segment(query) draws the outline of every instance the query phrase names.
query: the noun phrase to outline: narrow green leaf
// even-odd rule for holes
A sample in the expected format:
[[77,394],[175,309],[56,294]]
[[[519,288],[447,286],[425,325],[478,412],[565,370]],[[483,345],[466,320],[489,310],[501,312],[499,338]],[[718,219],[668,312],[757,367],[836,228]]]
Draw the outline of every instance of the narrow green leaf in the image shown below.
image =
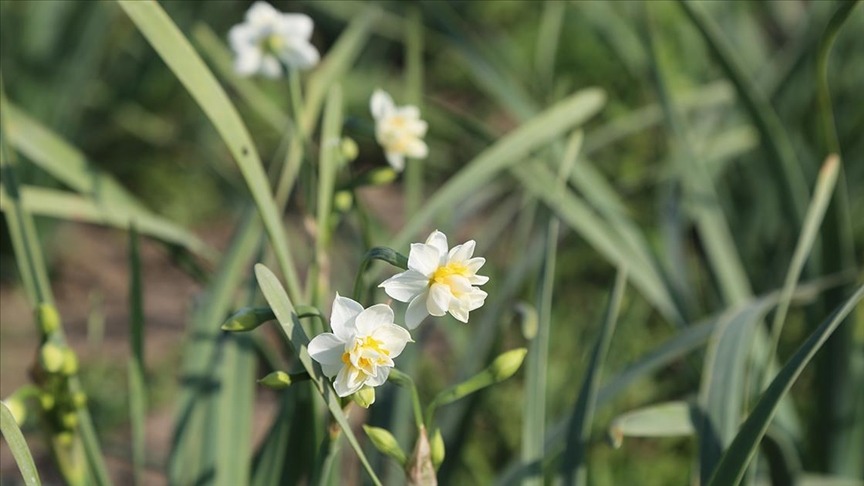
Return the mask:
[[600,90],[595,88],[580,91],[556,104],[505,136],[476,157],[437,191],[425,204],[421,210],[410,219],[400,233],[394,238],[392,246],[398,248],[406,246],[410,240],[436,217],[448,208],[453,207],[478,188],[486,184],[503,170],[522,162],[534,150],[543,147],[562,134],[573,129],[598,112],[605,102],[605,94]]
[[[768,356],[771,357],[775,354],[794,290],[812,248],[815,242],[827,208],[832,198],[840,167],[840,161],[838,155],[832,154],[825,161],[819,173],[814,192],[813,199],[808,207],[802,230],[800,235],[782,287],[778,308],[774,315],[771,328],[771,337]],[[772,378],[765,367],[764,386]]]
[[649,406],[628,412],[615,418],[610,425],[609,434],[614,447],[619,449],[625,437],[671,437],[692,435],[695,431],[692,417],[693,413],[692,404],[680,401],[674,401]]
[[723,455],[709,482],[709,486],[734,485],[739,483],[757,450],[759,443],[766,432],[781,400],[788,392],[803,370],[823,344],[864,297],[864,286],[860,286],[854,294],[813,332],[783,367],[762,395],[751,413],[745,421],[729,447]]
[[584,484],[587,478],[586,460],[587,446],[590,436],[591,426],[597,404],[597,397],[602,367],[606,357],[617,322],[621,303],[627,280],[627,271],[619,268],[614,286],[610,294],[601,330],[594,347],[585,375],[578,399],[574,405],[568,429],[561,471],[564,483],[569,485]]
[[708,480],[724,449],[731,441],[737,432],[745,405],[744,401],[747,388],[746,371],[756,327],[762,320],[774,302],[762,299],[745,306],[731,309],[720,317],[711,339],[704,363],[699,402],[701,415],[697,425],[699,429],[699,443],[700,471],[703,482]]
[[380,486],[380,482],[362,450],[342,410],[337,397],[328,380],[314,363],[309,355],[307,350],[309,339],[299,322],[294,310],[293,305],[278,279],[269,269],[261,264],[255,264],[255,274],[262,292],[280,324],[280,328],[293,347],[301,363],[309,374],[313,383],[325,402],[331,414],[341,428],[346,438],[356,453],[361,463],[375,484]]
[[[153,213],[111,176],[100,170],[87,160],[83,153],[46,127],[25,113],[13,103],[6,103],[3,108],[8,121],[9,142],[30,160],[82,195],[78,196],[63,191],[25,186],[21,187],[21,198],[25,207],[32,213],[72,220],[79,220],[117,226],[126,229],[134,219],[142,233],[181,245],[192,251],[209,257],[213,257],[213,251],[192,233]],[[3,194],[1,200],[9,196]]]
[[0,430],[9,448],[27,486],[39,486],[41,483],[33,458],[22,433],[15,420],[5,403],[0,402]]
[[784,197],[783,206],[787,212],[790,222],[798,226],[803,221],[805,201],[809,200],[809,194],[803,172],[788,134],[784,128],[782,122],[770,103],[744,71],[732,48],[723,37],[719,27],[705,14],[689,0],[677,1],[701,35],[728,78],[732,83],[747,112],[760,132],[761,139],[767,146],[773,171],[783,180],[781,186]]
[[135,226],[131,225],[129,233],[129,253],[130,275],[129,291],[130,313],[130,342],[131,356],[127,364],[128,370],[129,406],[132,442],[132,462],[134,483],[139,486],[144,484],[144,468],[146,457],[146,448],[145,423],[147,398],[145,376],[146,367],[144,359],[144,323],[143,300],[143,281],[141,273],[141,265],[138,234]]
[[213,124],[233,156],[248,186],[262,219],[281,270],[285,277],[289,292],[295,299],[301,295],[300,284],[282,225],[281,220],[256,148],[245,125],[223,89],[184,36],[158,3],[152,0],[142,1],[118,0],[118,2],[140,31],[196,101]]

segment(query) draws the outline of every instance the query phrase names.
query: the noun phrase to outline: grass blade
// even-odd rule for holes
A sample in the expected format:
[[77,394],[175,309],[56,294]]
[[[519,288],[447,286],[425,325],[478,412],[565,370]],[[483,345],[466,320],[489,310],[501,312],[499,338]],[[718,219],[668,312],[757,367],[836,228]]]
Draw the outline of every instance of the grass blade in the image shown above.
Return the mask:
[[619,269],[616,280],[608,301],[603,324],[592,353],[578,398],[574,406],[568,427],[561,472],[564,484],[571,485],[584,484],[587,479],[587,447],[596,404],[601,370],[616,326],[621,303],[627,279],[627,270]]
[[[771,327],[771,337],[768,356],[772,357],[776,353],[781,333],[796,285],[818,234],[818,230],[823,220],[827,208],[832,198],[840,167],[838,155],[829,155],[819,173],[814,193],[813,199],[808,207],[802,230],[800,235],[782,287],[778,308],[774,315]],[[767,365],[764,375],[764,388],[772,377],[767,373]]]
[[534,150],[544,146],[565,132],[572,130],[598,112],[605,102],[605,94],[597,88],[580,91],[552,106],[501,139],[476,157],[439,189],[411,219],[394,239],[391,246],[395,248],[406,247],[409,241],[436,217],[446,209],[455,205],[477,188],[486,184],[503,170],[523,161],[526,156]]
[[130,418],[132,441],[132,462],[134,483],[139,486],[144,484],[143,479],[143,470],[146,458],[145,441],[145,423],[147,398],[145,376],[144,337],[143,290],[138,234],[134,225],[130,227],[129,240],[130,281],[129,290],[130,312],[130,343],[131,355],[128,365]]
[[678,0],[684,11],[702,36],[710,50],[733,85],[747,112],[759,131],[761,140],[766,144],[770,156],[769,160],[773,162],[773,172],[781,177],[784,199],[783,206],[788,212],[789,221],[797,227],[802,223],[805,209],[804,204],[810,198],[805,179],[790,139],[779,117],[770,104],[769,100],[760,92],[753,81],[747,77],[731,46],[729,46],[714,22],[689,0]]
[[299,322],[294,310],[293,305],[278,279],[268,268],[260,264],[255,265],[255,274],[262,292],[277,318],[281,330],[290,342],[303,366],[309,374],[313,383],[325,402],[331,414],[336,421],[370,477],[374,484],[380,486],[381,483],[368,461],[341,408],[339,401],[328,380],[313,362],[307,351],[309,339]]
[[649,406],[628,412],[615,418],[610,425],[609,434],[614,447],[619,449],[625,437],[664,437],[685,436],[693,434],[695,430],[692,418],[693,412],[692,404],[680,401],[674,401]]
[[285,278],[289,293],[295,299],[302,295],[295,265],[291,259],[288,244],[277,208],[272,196],[258,153],[246,127],[221,86],[185,37],[157,2],[151,0],[145,1],[117,0],[120,5],[140,31],[204,111],[228,147],[244,178],[262,219],[280,268]]
[[729,447],[725,452],[711,478],[708,486],[735,485],[740,482],[751,460],[756,453],[759,443],[766,432],[781,400],[787,393],[803,370],[823,344],[851,312],[864,296],[864,286],[860,286],[854,294],[813,332],[783,367],[762,395],[751,413],[743,424]]
[[5,403],[0,402],[0,431],[3,437],[6,441],[24,480],[24,484],[28,486],[39,486],[41,483],[32,455],[22,433],[15,420],[15,419]]

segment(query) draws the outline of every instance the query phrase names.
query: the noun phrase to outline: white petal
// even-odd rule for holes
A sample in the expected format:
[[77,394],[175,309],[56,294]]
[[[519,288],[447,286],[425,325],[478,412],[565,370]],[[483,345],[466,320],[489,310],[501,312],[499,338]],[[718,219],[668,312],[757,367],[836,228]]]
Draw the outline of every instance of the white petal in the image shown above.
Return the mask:
[[424,291],[410,302],[406,311],[405,318],[405,322],[408,329],[415,329],[429,314],[426,304],[428,297],[428,292]]
[[475,250],[476,243],[474,240],[470,240],[463,244],[454,246],[449,252],[449,262],[465,262],[472,257]]
[[408,262],[408,268],[414,270],[430,279],[438,267],[441,259],[439,251],[434,245],[413,243],[410,247]]
[[428,285],[429,278],[415,270],[409,269],[407,271],[397,274],[382,282],[379,286],[384,288],[387,295],[396,300],[403,302],[409,302],[416,296],[425,291]]
[[488,294],[484,291],[474,287],[467,297],[468,306],[469,310],[475,310],[483,305]]
[[228,35],[229,43],[233,51],[238,54],[245,49],[252,47],[257,47],[257,43],[260,31],[253,26],[246,24],[239,24],[232,27],[229,31]]
[[448,310],[453,296],[450,289],[447,285],[435,283],[430,287],[429,296],[426,302],[427,309],[430,315],[437,316],[443,316]]
[[450,307],[449,312],[453,317],[462,322],[467,323],[469,318],[469,310],[467,306],[462,302],[456,302],[455,298]]
[[383,118],[393,112],[394,108],[394,103],[390,95],[380,89],[376,89],[371,98],[370,105],[371,112],[374,118],[379,119]]
[[308,41],[311,37],[314,26],[313,20],[307,14],[296,14],[286,13],[280,15],[275,26],[275,31],[284,36],[298,38]]
[[277,58],[271,55],[264,55],[261,60],[261,63],[259,71],[262,75],[268,78],[275,79],[282,76],[282,68]]
[[337,293],[332,306],[330,321],[331,328],[336,336],[340,338],[343,342],[348,342],[355,336],[356,332],[355,318],[363,311],[362,305],[355,301],[349,298],[341,296]]
[[413,105],[406,105],[395,109],[395,114],[400,115],[407,119],[419,119],[420,115],[419,108]]
[[356,368],[348,366],[343,366],[338,373],[333,383],[335,389],[338,396],[343,397],[349,396],[359,390],[364,385],[364,380],[360,379],[359,373]]
[[374,387],[379,386],[386,382],[386,381],[389,376],[391,369],[390,367],[382,367],[377,370],[376,375],[367,379],[365,383],[366,386]]
[[417,138],[415,138],[410,140],[407,144],[405,151],[405,155],[412,158],[418,159],[422,159],[428,157],[428,147],[425,142]]
[[393,310],[387,304],[376,304],[366,309],[359,314],[356,319],[356,325],[358,336],[368,336],[373,334],[379,327],[390,324],[393,324],[394,318]]
[[389,352],[389,358],[393,359],[400,355],[408,342],[412,341],[410,334],[405,328],[395,324],[391,324],[380,327],[372,335],[372,337],[382,342],[382,347]]
[[310,357],[321,364],[325,375],[331,378],[336,375],[343,364],[341,359],[344,352],[345,343],[337,338],[333,333],[322,333],[312,339],[307,347]]
[[435,229],[429,236],[426,241],[426,244],[435,247],[439,253],[439,258],[438,265],[442,265],[446,264],[446,257],[448,254],[448,247],[447,238],[445,234]]
[[256,47],[244,49],[236,54],[234,65],[235,72],[241,76],[250,76],[258,72],[261,66],[262,56],[262,52]]
[[315,47],[305,41],[300,41],[287,46],[279,52],[279,57],[287,65],[293,68],[302,70],[310,68],[316,65],[319,61],[320,57],[319,53]]
[[280,15],[280,12],[269,4],[263,1],[256,1],[249,9],[246,14],[246,21],[251,24],[258,25],[265,25],[273,23]]
[[472,273],[476,273],[485,263],[485,258],[479,257],[474,257],[476,258],[471,258],[464,262],[464,263]]
[[469,278],[471,284],[474,285],[482,285],[488,282],[489,278],[488,276],[476,275],[477,274],[473,275]]
[[405,163],[404,160],[404,155],[400,153],[390,152],[385,152],[385,156],[390,166],[397,172],[403,172]]

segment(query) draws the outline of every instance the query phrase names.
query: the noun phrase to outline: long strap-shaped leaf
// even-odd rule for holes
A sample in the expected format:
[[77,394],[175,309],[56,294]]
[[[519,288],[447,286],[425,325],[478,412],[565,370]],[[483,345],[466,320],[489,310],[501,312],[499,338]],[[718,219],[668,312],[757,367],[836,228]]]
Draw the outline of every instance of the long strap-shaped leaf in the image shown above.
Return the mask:
[[27,486],[37,486],[41,484],[33,458],[24,438],[12,414],[5,403],[0,402],[0,431],[5,439]]
[[359,459],[375,484],[380,486],[380,482],[362,450],[346,419],[337,397],[328,380],[313,362],[307,351],[309,339],[299,322],[292,303],[278,279],[268,268],[261,264],[255,264],[255,274],[262,292],[280,324],[280,328],[292,345],[300,361],[310,376],[312,381],[326,403],[330,412],[342,430],[347,440],[357,454]]
[[288,245],[271,191],[257,151],[248,131],[224,90],[182,33],[158,3],[153,0],[136,1],[117,0],[144,36],[204,111],[230,150],[249,188],[264,224],[291,296],[296,299],[301,295],[299,280],[288,249]]
[[740,482],[747,468],[768,428],[781,400],[789,390],[803,370],[823,344],[864,297],[864,284],[854,294],[821,325],[810,336],[783,367],[760,398],[752,412],[741,427],[731,444],[722,457],[709,482],[709,486],[735,485]]

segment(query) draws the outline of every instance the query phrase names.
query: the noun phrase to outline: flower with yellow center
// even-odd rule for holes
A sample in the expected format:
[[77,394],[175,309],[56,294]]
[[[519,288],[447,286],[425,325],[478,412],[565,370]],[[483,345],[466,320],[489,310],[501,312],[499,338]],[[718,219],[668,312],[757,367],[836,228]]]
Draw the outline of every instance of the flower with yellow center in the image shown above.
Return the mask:
[[474,286],[483,285],[488,281],[488,277],[477,275],[477,271],[484,265],[486,259],[473,256],[476,243],[472,240],[448,250],[447,238],[442,232],[435,230],[424,243],[411,244],[408,261],[408,270],[389,278],[380,285],[389,296],[399,301],[409,303],[406,313],[406,325],[410,330],[419,325],[427,315],[442,316],[448,312],[455,318],[463,322],[468,322],[469,312],[483,306],[487,293]]
[[341,398],[355,393],[365,386],[374,387],[383,384],[387,379],[395,359],[412,339],[408,331],[402,327],[395,324],[393,310],[387,304],[378,304],[365,309],[357,301],[337,295],[333,303],[330,323],[333,333],[323,333],[312,339],[308,346],[308,352],[313,359],[320,363],[324,374],[333,380],[334,389]]
[[395,106],[393,99],[383,90],[378,89],[374,93],[370,102],[371,111],[376,123],[376,139],[383,148],[388,162],[395,170],[400,172],[404,169],[405,157],[416,158],[425,158],[428,154],[428,147],[422,139],[425,135],[429,125],[420,118],[420,111],[416,106],[410,105],[399,107]]
[[294,69],[307,69],[316,65],[320,58],[318,51],[309,41],[314,27],[312,19],[304,14],[283,14],[264,1],[256,1],[247,12],[244,23],[234,26],[229,32],[229,39],[232,49],[235,53],[235,71],[243,77],[258,74],[271,78],[277,78],[283,75],[283,64]]

